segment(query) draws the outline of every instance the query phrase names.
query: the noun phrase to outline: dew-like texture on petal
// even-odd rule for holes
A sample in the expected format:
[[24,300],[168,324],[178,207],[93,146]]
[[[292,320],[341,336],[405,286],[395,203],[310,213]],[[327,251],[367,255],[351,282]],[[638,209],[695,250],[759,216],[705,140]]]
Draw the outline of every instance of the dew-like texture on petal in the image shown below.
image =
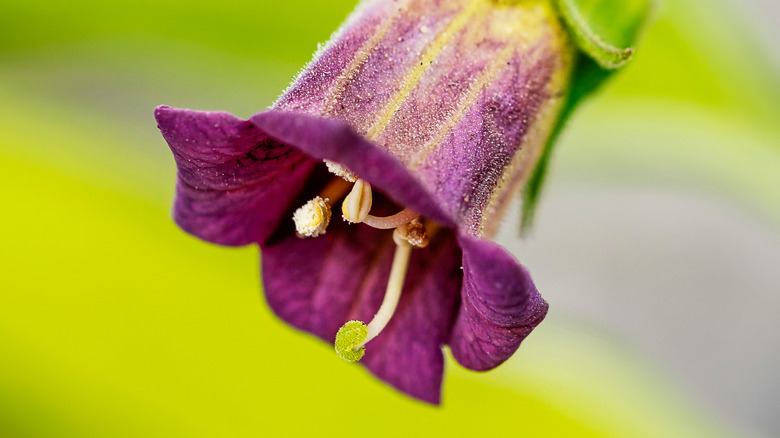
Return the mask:
[[349,78],[342,73],[353,70],[352,64],[360,63],[366,54],[360,53],[360,47],[374,47],[373,39],[377,38],[377,29],[390,24],[397,11],[391,1],[367,1],[361,3],[350,17],[332,37],[328,45],[318,52],[311,63],[306,67],[297,79],[296,83],[305,83],[307,87],[291,86],[279,99],[273,107],[289,111],[312,113],[322,113],[330,100],[322,98],[335,93]]
[[427,2],[400,0],[396,7],[390,6],[391,10],[386,17],[386,24],[371,30],[376,39],[369,41],[376,44],[370,47],[363,46],[358,54],[365,53],[366,59],[349,72],[350,78],[333,96],[324,109],[326,115],[349,122],[360,133],[372,139],[376,137],[376,131],[382,123],[399,92],[403,93],[410,74],[417,69],[423,71],[420,65],[426,51],[437,44],[437,38],[444,32],[462,9],[458,2],[441,2],[433,8]]
[[548,306],[535,287],[529,273],[506,250],[494,243],[462,234],[457,239],[463,254],[463,287],[461,293],[461,304],[449,343],[454,357],[462,366],[475,370],[482,371],[494,368],[510,357],[529,333],[542,321],[547,312]]
[[522,2],[516,5],[499,5],[491,0],[390,0],[366,2],[274,106],[274,110],[300,112],[342,121],[366,139],[395,157],[416,176],[422,186],[435,197],[439,208],[471,235],[490,235],[497,220],[490,221],[494,212],[500,212],[508,198],[500,193],[516,190],[536,164],[562,103],[571,68],[573,52],[566,33],[549,4],[541,1]]
[[272,233],[302,187],[315,162],[300,152],[270,138],[251,123],[222,112],[201,112],[160,106],[156,109],[155,116],[160,130],[172,150],[178,169],[178,179],[174,209],[174,220],[186,231],[204,240],[223,245],[243,245],[262,241]]
[[[281,317],[297,328],[313,333],[329,342],[333,342],[340,327],[349,320],[370,321],[381,305],[390,271],[395,246],[390,233],[363,226],[351,226],[338,221],[326,234],[315,239],[300,240],[287,230],[272,238],[263,246],[262,265],[265,296],[272,309]],[[455,313],[461,279],[459,273],[461,254],[452,231],[444,230],[427,249],[413,251],[407,278],[398,307],[389,324],[379,336],[366,345],[366,352],[362,363],[373,373],[396,388],[414,397],[432,403],[439,403],[443,368],[442,348],[448,338]]]
[[432,188],[446,211],[455,215],[464,230],[473,235],[482,235],[485,224],[483,220],[492,216],[495,200],[493,195],[497,188],[508,190],[509,174],[519,171],[527,173],[539,157],[541,145],[536,144],[533,148],[523,149],[530,124],[547,97],[542,84],[547,81],[550,69],[544,60],[535,60],[532,54],[514,55],[507,61],[514,65],[534,65],[534,69],[528,70],[518,68],[504,72],[492,80],[463,113],[451,130],[444,136],[435,150],[431,150],[420,164],[417,173],[426,186]]

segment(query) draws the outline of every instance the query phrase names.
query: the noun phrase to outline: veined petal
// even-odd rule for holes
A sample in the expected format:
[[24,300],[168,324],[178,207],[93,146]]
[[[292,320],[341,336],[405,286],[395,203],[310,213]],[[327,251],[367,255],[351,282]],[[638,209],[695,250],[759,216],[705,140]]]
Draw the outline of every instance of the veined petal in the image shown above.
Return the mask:
[[156,109],[155,116],[160,130],[170,146],[178,167],[177,197],[174,206],[174,220],[186,231],[205,240],[222,245],[243,245],[262,241],[271,234],[303,185],[315,162],[300,152],[270,138],[251,123],[222,112],[201,112],[160,106]]
[[457,239],[463,252],[463,287],[461,293],[461,307],[449,342],[455,359],[462,365],[470,369],[482,371],[496,367],[512,355],[526,336],[542,321],[547,312],[548,306],[536,289],[527,271],[504,249],[494,243],[462,234]]
[[363,360],[370,371],[403,392],[430,403],[438,404],[441,400],[441,383],[444,364],[442,347],[447,343],[458,302],[458,291],[461,286],[460,265],[461,253],[456,244],[454,235],[445,230],[439,241],[433,244],[429,251],[415,251],[399,307],[386,329],[366,347],[369,353]]

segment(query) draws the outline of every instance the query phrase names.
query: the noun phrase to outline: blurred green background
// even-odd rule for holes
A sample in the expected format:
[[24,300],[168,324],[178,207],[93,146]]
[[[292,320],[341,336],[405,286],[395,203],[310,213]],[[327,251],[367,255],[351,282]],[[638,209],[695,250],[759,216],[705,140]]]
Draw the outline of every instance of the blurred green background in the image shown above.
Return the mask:
[[[557,206],[593,211],[594,204],[566,198],[567,187],[627,189],[627,199],[638,199],[631,190],[681,190],[722,204],[751,230],[760,229],[770,257],[780,255],[780,90],[777,66],[740,4],[683,0],[662,4],[633,63],[575,117],[554,161],[549,200],[543,200],[539,234],[526,247],[508,230],[501,241],[523,256],[552,306],[550,316],[507,364],[488,374],[466,372],[449,359],[442,408],[430,407],[403,397],[369,376],[361,367],[344,365],[328,345],[283,325],[267,308],[260,293],[257,249],[221,249],[185,235],[169,219],[176,169],[151,115],[156,104],[226,111],[246,117],[268,106],[353,7],[353,0],[224,1],[119,1],[28,2],[9,0],[0,5],[0,197],[4,200],[0,224],[0,437],[176,437],[330,435],[416,436],[475,435],[618,437],[770,436],[780,432],[771,412],[780,400],[777,370],[778,326],[762,326],[738,297],[755,291],[754,305],[776,316],[777,269],[755,270],[735,252],[732,284],[745,285],[745,277],[767,279],[756,285],[736,288],[719,320],[708,310],[715,299],[705,280],[680,290],[652,290],[652,302],[694,302],[674,315],[655,314],[649,324],[670,327],[668,318],[689,323],[658,342],[678,346],[667,352],[645,348],[650,341],[609,321],[642,291],[618,290],[621,300],[610,299],[594,313],[566,303],[588,300],[588,269],[567,269],[567,248],[578,247],[595,254],[608,238],[592,238],[589,227],[557,247],[545,237],[577,228],[577,218],[551,214]],[[717,361],[683,357],[692,350],[681,338],[740,359],[745,367],[717,374]],[[692,264],[708,253],[710,247],[684,243],[661,228],[658,238],[670,241],[659,260],[682,248]],[[758,368],[755,392],[717,392],[730,376]],[[645,261],[640,257],[618,274],[638,285]],[[658,220],[630,217],[622,224],[640,235]],[[716,326],[726,329],[724,337],[706,338]],[[711,372],[712,381],[696,382],[695,374]],[[674,211],[655,211],[678,225]],[[775,351],[772,357],[753,357],[751,351]],[[571,288],[554,283],[565,272]],[[577,294],[577,300],[555,292],[560,288]],[[676,365],[694,364],[691,374]],[[767,14],[778,10],[766,2]]]

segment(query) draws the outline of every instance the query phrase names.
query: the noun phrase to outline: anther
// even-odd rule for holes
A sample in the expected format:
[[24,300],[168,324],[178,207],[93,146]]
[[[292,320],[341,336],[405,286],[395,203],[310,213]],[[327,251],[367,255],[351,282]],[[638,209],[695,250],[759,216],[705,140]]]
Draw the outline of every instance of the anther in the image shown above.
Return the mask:
[[328,171],[335,175],[340,177],[349,182],[356,182],[358,178],[357,178],[355,174],[341,164],[328,160],[324,160]]
[[427,233],[426,228],[418,219],[416,219],[406,224],[402,225],[395,229],[393,236],[395,242],[398,244],[405,242],[416,248],[424,248],[428,246],[429,242],[429,237]]
[[316,237],[325,233],[330,221],[331,215],[331,209],[327,198],[323,199],[322,197],[317,196],[295,211],[293,215],[293,219],[295,223],[297,233],[301,236],[310,237]]
[[371,209],[373,200],[372,195],[372,190],[370,184],[362,179],[358,179],[355,183],[351,191],[344,200],[342,207],[343,218],[351,223],[360,223],[367,217]]

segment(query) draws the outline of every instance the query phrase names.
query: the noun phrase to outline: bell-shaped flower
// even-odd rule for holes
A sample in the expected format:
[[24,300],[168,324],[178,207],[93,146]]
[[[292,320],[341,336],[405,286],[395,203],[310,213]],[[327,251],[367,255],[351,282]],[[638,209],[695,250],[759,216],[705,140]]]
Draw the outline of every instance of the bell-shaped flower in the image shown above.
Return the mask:
[[449,345],[456,362],[472,370],[488,370],[506,361],[545,316],[548,308],[524,267],[502,247],[489,240],[498,226],[502,211],[533,174],[564,109],[577,56],[575,45],[553,5],[549,1],[437,0],[365,0],[275,104],[245,121],[223,112],[200,112],[159,106],[154,115],[175,157],[179,176],[173,217],[183,230],[212,243],[234,246],[257,244],[262,248],[262,278],[266,299],[275,313],[290,324],[336,344],[339,354],[348,361],[360,360],[376,376],[409,395],[433,403],[439,403],[444,365],[443,347]]

